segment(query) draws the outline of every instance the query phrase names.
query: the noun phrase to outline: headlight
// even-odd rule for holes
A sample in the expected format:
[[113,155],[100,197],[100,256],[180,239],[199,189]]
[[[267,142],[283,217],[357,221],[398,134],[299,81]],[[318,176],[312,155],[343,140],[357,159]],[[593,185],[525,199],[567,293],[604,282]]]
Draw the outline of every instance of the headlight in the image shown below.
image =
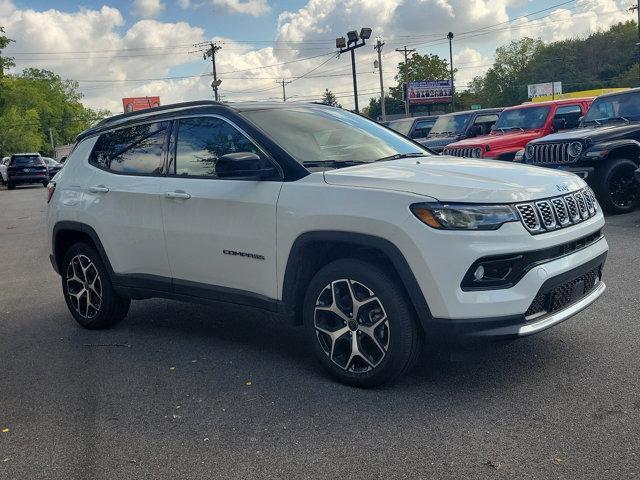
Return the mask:
[[526,158],[530,159],[533,158],[534,154],[535,147],[532,145],[527,145],[526,148],[525,153],[526,151]]
[[505,223],[519,221],[519,217],[515,209],[509,205],[486,205],[464,204],[419,203],[411,205],[411,211],[422,222],[435,229],[456,230],[496,230]]
[[582,143],[578,142],[572,142],[568,147],[568,152],[571,157],[579,157],[582,152],[583,147]]
[[516,152],[516,153],[513,160],[515,162],[522,162],[524,161],[525,151],[524,149],[521,149]]
[[472,152],[472,157],[475,158],[481,158],[482,156],[482,149],[480,148],[474,148]]

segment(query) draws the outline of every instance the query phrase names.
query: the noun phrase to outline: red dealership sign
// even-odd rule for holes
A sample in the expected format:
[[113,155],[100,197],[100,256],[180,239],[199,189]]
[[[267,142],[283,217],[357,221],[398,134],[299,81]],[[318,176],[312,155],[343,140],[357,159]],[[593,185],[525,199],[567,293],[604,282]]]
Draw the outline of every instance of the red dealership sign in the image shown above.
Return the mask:
[[143,110],[149,108],[160,106],[160,97],[156,96],[151,97],[140,97],[122,98],[124,113],[135,111]]

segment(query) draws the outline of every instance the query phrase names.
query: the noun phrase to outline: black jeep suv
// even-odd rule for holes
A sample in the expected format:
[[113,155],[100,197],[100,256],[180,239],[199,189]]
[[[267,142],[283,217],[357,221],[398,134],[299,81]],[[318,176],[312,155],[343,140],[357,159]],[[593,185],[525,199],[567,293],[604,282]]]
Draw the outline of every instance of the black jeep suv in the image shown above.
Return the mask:
[[6,185],[9,190],[13,190],[17,184],[31,184],[40,183],[46,187],[49,181],[49,171],[47,165],[41,156],[37,153],[26,153],[22,154],[13,154],[7,166],[7,176]]
[[530,164],[567,170],[582,176],[594,189],[598,199],[605,211],[614,214],[632,211],[640,204],[640,185],[634,179],[634,173],[640,165],[640,88],[627,91],[602,95],[595,100],[581,121],[578,129],[549,135],[529,142],[524,150],[524,161]]
[[439,116],[429,133],[426,139],[420,139],[418,142],[437,153],[441,153],[448,144],[456,142],[465,139],[489,134],[492,127],[496,122],[503,108],[494,108],[492,109],[486,109],[463,111],[447,114]]

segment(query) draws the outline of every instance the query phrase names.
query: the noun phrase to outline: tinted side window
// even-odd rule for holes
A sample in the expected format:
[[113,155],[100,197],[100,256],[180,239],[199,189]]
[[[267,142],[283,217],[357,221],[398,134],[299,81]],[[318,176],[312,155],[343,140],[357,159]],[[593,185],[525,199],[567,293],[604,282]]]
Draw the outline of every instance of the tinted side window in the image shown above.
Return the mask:
[[582,110],[580,105],[570,105],[558,107],[555,114],[554,119],[564,119],[564,125],[563,129],[567,129],[576,128],[579,126],[579,119],[582,115]]
[[159,122],[124,128],[103,134],[99,137],[91,154],[89,162],[98,167],[116,172],[128,174],[158,174],[162,173],[163,157],[163,147],[169,122]]
[[434,124],[436,120],[422,120],[417,122],[412,136],[414,138],[423,138],[427,136]]
[[179,119],[177,138],[175,172],[170,172],[182,176],[201,176],[216,177],[216,163],[219,157],[230,153],[249,152],[261,155],[260,150],[245,136],[230,124],[218,118],[210,117]]
[[478,115],[474,121],[474,126],[477,126],[477,135],[486,135],[491,131],[491,127],[495,124],[498,118],[498,114],[485,114],[483,115]]

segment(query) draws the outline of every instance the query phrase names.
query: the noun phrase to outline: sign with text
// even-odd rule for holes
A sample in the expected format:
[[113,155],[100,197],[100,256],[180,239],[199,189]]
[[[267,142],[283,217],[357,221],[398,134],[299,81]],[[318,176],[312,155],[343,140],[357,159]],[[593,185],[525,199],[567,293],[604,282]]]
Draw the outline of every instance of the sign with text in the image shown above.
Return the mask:
[[435,80],[433,81],[416,81],[408,83],[408,95],[409,103],[415,105],[437,103],[452,103],[452,86],[450,80]]
[[153,96],[151,97],[131,97],[122,99],[124,113],[142,110],[149,108],[160,106],[160,96]]
[[546,96],[552,96],[562,94],[562,82],[548,82],[544,83],[528,85],[528,98],[532,99],[537,97]]

